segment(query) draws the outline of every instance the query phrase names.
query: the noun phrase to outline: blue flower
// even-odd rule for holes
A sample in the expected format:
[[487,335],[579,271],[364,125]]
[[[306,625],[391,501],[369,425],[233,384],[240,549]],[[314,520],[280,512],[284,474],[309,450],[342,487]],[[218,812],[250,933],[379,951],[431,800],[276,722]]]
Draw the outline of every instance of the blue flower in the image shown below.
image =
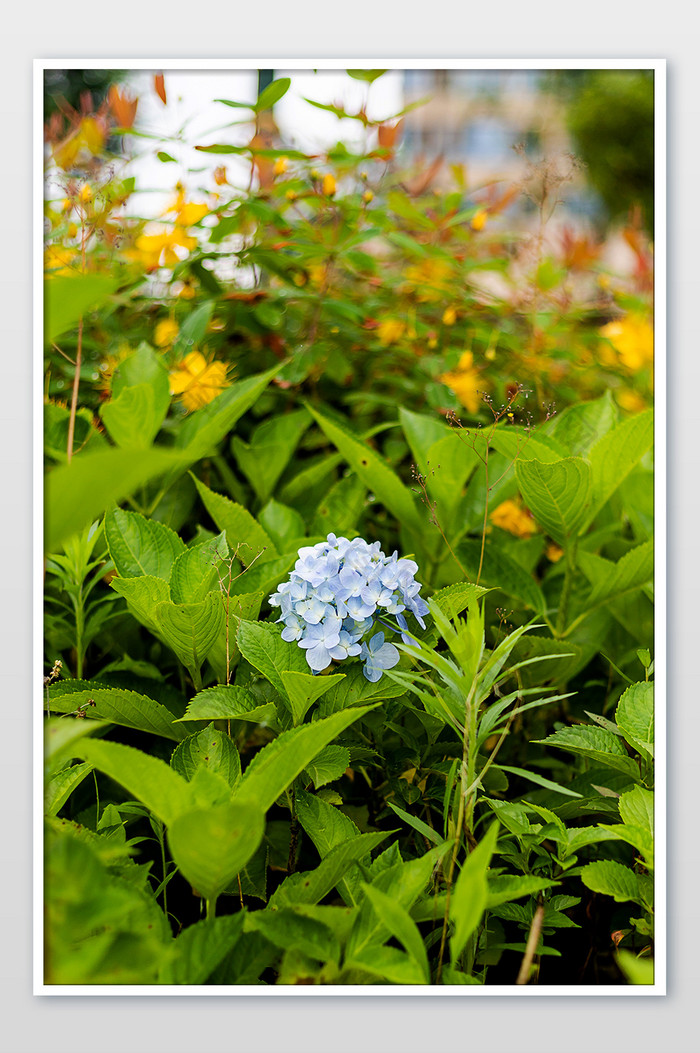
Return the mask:
[[378,632],[368,642],[362,644],[361,656],[365,661],[363,671],[366,678],[371,682],[377,682],[383,674],[383,670],[392,668],[399,662],[400,656],[398,651],[393,644],[385,643],[384,632]]
[[[414,579],[419,566],[410,559],[400,559],[395,551],[389,558],[382,552],[379,542],[368,543],[360,537],[349,540],[331,533],[324,542],[301,548],[294,568],[288,580],[280,584],[269,600],[271,606],[279,608],[278,622],[283,623],[282,637],[286,642],[295,643],[305,651],[307,663],[314,673],[323,671],[332,662],[360,656],[364,661],[364,675],[373,682],[379,681],[384,669],[392,668],[399,660],[399,653],[391,643],[385,643],[384,632],[375,633],[368,642],[363,642],[386,615],[395,615],[404,642],[412,642],[404,612],[412,613],[423,628],[428,606],[420,596],[421,585]],[[382,620],[381,624],[391,632],[397,629]]]

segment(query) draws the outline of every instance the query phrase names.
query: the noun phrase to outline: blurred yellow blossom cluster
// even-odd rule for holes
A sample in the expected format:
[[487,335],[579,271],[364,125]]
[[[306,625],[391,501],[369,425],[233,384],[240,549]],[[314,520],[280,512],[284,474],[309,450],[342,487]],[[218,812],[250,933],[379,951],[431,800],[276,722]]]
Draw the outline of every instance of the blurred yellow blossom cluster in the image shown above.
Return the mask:
[[537,530],[536,524],[530,513],[515,501],[510,499],[502,502],[491,514],[489,518],[494,525],[520,538],[526,538],[532,536]]
[[200,351],[191,351],[170,373],[170,389],[172,394],[178,396],[185,409],[192,411],[200,408],[210,402],[230,385],[226,363],[218,361],[208,361]]
[[454,393],[465,408],[471,413],[477,413],[481,402],[478,385],[479,381],[479,371],[474,368],[474,357],[472,351],[466,351],[461,355],[455,370],[441,374],[438,379]]

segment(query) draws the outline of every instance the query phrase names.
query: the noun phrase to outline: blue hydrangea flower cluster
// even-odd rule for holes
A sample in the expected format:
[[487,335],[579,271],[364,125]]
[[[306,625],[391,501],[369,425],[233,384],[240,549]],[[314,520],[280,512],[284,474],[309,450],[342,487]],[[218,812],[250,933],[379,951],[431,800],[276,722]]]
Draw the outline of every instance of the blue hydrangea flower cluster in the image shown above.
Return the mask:
[[373,632],[378,621],[393,632],[393,627],[382,620],[382,615],[394,615],[405,644],[412,644],[404,611],[410,611],[422,627],[429,607],[419,594],[422,585],[414,580],[418,567],[413,560],[398,557],[397,551],[388,558],[381,550],[379,541],[369,544],[361,538],[350,540],[329,533],[326,541],[299,550],[299,557],[289,577],[270,598],[270,605],[282,609],[278,622],[283,622],[282,639],[296,643],[305,650],[307,663],[314,674],[323,670],[332,662],[358,656],[364,661],[363,673],[370,682],[378,681],[385,670],[397,665],[400,656],[395,646],[385,640],[384,631]]

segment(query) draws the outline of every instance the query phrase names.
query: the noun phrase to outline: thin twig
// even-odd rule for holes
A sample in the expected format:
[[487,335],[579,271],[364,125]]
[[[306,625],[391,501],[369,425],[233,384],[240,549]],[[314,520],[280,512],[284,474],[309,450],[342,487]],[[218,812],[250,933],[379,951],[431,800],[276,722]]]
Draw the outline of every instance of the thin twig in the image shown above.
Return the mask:
[[534,913],[529,933],[525,951],[516,982],[516,985],[523,985],[527,983],[529,978],[530,970],[535,955],[541,932],[545,912],[543,904],[539,903]]

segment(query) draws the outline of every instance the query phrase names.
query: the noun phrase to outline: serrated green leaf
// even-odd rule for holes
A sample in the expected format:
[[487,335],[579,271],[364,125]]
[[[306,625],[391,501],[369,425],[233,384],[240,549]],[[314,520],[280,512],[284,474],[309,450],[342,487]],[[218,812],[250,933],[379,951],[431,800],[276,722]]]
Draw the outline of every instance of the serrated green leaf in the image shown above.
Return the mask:
[[650,540],[634,547],[615,563],[592,553],[580,551],[577,560],[579,566],[592,585],[592,590],[586,602],[587,609],[636,591],[653,581],[654,567],[654,542]]
[[612,896],[616,902],[633,901],[642,904],[642,900],[638,876],[631,869],[613,860],[601,860],[585,865],[581,871],[581,879],[587,888],[595,892]]
[[301,438],[310,425],[311,419],[305,408],[290,413],[279,415],[267,420],[253,431],[250,445],[235,435],[232,441],[232,450],[241,470],[247,477],[259,499],[264,502],[270,497],[280,477],[290,461]]
[[68,693],[61,683],[55,686],[51,700],[51,707],[54,712],[71,713],[91,700],[96,704],[85,708],[86,719],[93,718],[156,735],[178,742],[187,734],[174,721],[173,715],[168,708],[142,694],[119,688],[112,688],[88,681],[65,681],[66,686],[71,685]]
[[441,589],[434,593],[430,601],[436,603],[448,619],[453,619],[470,605],[487,593],[489,589],[474,584],[470,582],[459,582]]
[[164,410],[157,400],[157,393],[151,384],[139,384],[123,389],[119,395],[104,403],[100,411],[100,415],[110,437],[120,448],[128,450],[143,450],[149,448],[159,431],[167,412],[169,397]]
[[221,685],[205,689],[196,695],[189,704],[186,712],[180,721],[192,721],[222,719],[234,720],[239,719],[262,724],[276,723],[277,712],[274,703],[270,702],[258,705],[253,695],[243,687]]
[[585,757],[596,763],[611,767],[635,778],[639,778],[639,770],[637,764],[626,752],[620,738],[602,728],[578,725],[573,727],[562,728],[542,740],[535,740],[544,745],[557,747]]
[[525,896],[529,896],[555,886],[558,882],[532,875],[505,875],[501,876],[488,876],[488,892],[486,906],[489,910],[503,903],[510,902]]
[[203,984],[233,948],[242,934],[245,915],[242,911],[236,914],[202,920],[189,926],[179,934],[173,944],[173,953],[163,966],[157,979],[160,984],[197,985]]
[[252,930],[260,932],[271,943],[286,950],[298,951],[318,961],[338,961],[340,957],[340,946],[336,937],[328,926],[317,920],[297,914],[291,909],[283,909],[275,911],[263,910],[248,915],[247,926]]
[[[350,841],[354,842],[359,836],[360,832],[352,820],[337,808],[318,797],[302,791],[297,791],[296,807],[298,820],[318,851],[323,861],[327,859],[333,849]],[[345,903],[351,906],[355,905],[361,877],[357,868],[348,868],[336,881],[337,888]],[[369,863],[369,848],[366,844],[363,854],[357,857],[357,861]]]
[[314,870],[291,875],[283,881],[270,900],[271,905],[317,904],[336,887],[356,863],[369,858],[369,853],[389,836],[389,832],[359,834],[355,827],[354,836],[334,845],[324,853],[320,864]]
[[235,788],[241,776],[241,763],[237,748],[229,736],[210,725],[210,726],[185,738],[175,749],[171,758],[171,766],[188,781],[192,780],[195,774],[201,767],[222,775],[231,788]]
[[177,557],[173,564],[169,582],[172,602],[180,604],[197,603],[205,599],[208,593],[214,589],[218,589],[220,580],[219,575],[223,560],[227,554],[226,536],[223,532],[218,536],[188,548]]
[[105,535],[110,555],[120,578],[152,576],[169,580],[175,559],[186,551],[186,546],[176,533],[164,524],[135,512],[116,508],[106,513],[104,520]]
[[315,676],[308,672],[282,671],[280,675],[292,714],[295,725],[301,724],[310,707],[335,685],[340,683],[344,678],[344,673]]
[[652,682],[639,682],[628,687],[619,700],[616,711],[616,722],[631,746],[639,752],[643,752],[654,757],[654,688]]
[[417,926],[406,910],[389,895],[382,891],[376,886],[363,884],[364,891],[381,922],[388,928],[390,932],[404,947],[406,951],[419,968],[424,983],[430,983],[430,971],[426,949]]
[[48,816],[56,816],[73,791],[93,769],[89,763],[78,763],[62,769],[51,776],[46,782],[44,789],[44,813]]
[[649,450],[653,442],[653,410],[650,409],[624,421],[606,434],[591,448],[589,455],[591,470],[591,502],[579,529],[583,533],[612,495],[626,478],[645,453]]
[[289,643],[281,639],[281,627],[270,623],[241,620],[237,634],[237,641],[240,651],[244,658],[269,680],[279,693],[287,698],[287,689],[281,674],[285,672],[294,672],[306,675],[309,669],[308,665],[300,648],[294,643]]
[[314,784],[316,790],[341,777],[350,765],[350,753],[346,747],[335,745],[329,745],[324,748],[314,759],[306,765],[305,772]]
[[111,588],[126,600],[128,609],[133,616],[152,632],[158,634],[158,628],[155,617],[155,611],[159,603],[170,601],[170,589],[167,581],[162,578],[151,575],[146,575],[138,577],[113,578],[110,582]]
[[516,465],[516,477],[525,503],[537,521],[550,536],[560,544],[566,544],[567,540],[579,530],[589,507],[591,491],[591,470],[587,462],[580,458],[566,458],[548,463],[533,459],[519,459]]
[[247,566],[264,553],[267,558],[277,555],[277,550],[271,539],[260,525],[246,509],[226,497],[211,490],[192,474],[193,480],[205,507],[220,530],[225,532],[228,544],[243,564]]
[[568,407],[554,417],[550,424],[547,434],[552,437],[565,448],[567,453],[574,456],[587,456],[593,446],[617,424],[619,416],[618,410],[609,390],[600,398],[593,401],[578,403]]
[[225,609],[219,592],[211,593],[201,603],[177,604],[168,601],[158,604],[155,610],[155,622],[162,637],[190,672],[198,671],[225,625]]

